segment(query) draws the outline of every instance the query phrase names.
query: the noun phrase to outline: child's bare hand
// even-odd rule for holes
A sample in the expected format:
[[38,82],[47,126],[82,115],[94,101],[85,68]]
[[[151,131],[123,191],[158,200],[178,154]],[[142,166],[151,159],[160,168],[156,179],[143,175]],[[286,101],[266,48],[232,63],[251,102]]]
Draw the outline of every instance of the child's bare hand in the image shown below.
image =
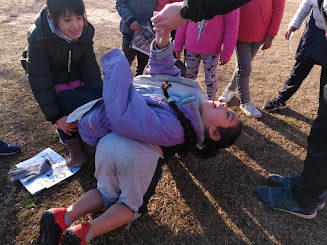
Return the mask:
[[264,40],[262,42],[263,45],[261,49],[264,50],[268,49],[270,48],[272,44],[273,38],[268,35],[267,34],[264,38]]
[[219,63],[220,66],[227,64],[229,61],[228,61],[221,59]]
[[67,118],[67,116],[65,116],[61,118],[56,121],[57,124],[60,128],[62,130],[67,134],[71,136],[71,132],[77,132],[78,130],[78,128],[77,128],[75,123],[68,123],[66,122]]
[[163,30],[171,32],[171,31],[176,29],[181,26],[187,22],[187,20],[182,17],[181,14],[181,10],[183,3],[181,2],[175,2],[170,4],[166,4],[164,8],[159,12],[154,13],[153,17],[151,19],[152,23],[154,27],[153,31],[158,31]]
[[135,31],[141,30],[142,28],[137,21],[134,21],[130,26],[131,29]]
[[285,37],[286,38],[284,39],[289,40],[290,37],[293,31],[294,32],[298,29],[294,27],[290,27],[285,31],[285,35],[284,33]]
[[167,47],[169,43],[170,34],[171,33],[163,30],[161,30],[156,32],[156,44],[159,49],[161,49]]
[[182,52],[181,51],[177,51],[176,53],[175,51],[175,57],[180,60],[181,58],[181,54]]

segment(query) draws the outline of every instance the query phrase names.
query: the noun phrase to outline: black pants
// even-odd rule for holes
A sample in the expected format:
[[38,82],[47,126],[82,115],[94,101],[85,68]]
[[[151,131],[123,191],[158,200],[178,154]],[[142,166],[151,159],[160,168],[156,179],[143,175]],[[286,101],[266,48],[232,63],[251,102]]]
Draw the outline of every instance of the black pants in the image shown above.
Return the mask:
[[[102,97],[102,88],[86,86],[85,85],[83,86],[78,87],[74,90],[64,90],[59,93],[56,99],[60,107],[62,112],[66,115],[68,115],[72,112],[77,108],[89,102],[98,98]],[[64,143],[66,139],[67,140],[80,136],[78,132],[73,132],[70,136],[60,129],[57,129],[59,136]]]
[[[277,98],[285,102],[296,92],[304,80],[308,75],[315,64],[315,60],[308,58],[303,58],[305,59],[297,60],[293,68],[289,77],[285,83],[283,88],[279,91]],[[323,87],[327,84],[327,68],[326,66],[322,66],[321,71],[320,81],[320,85],[319,102],[321,99],[323,91]]]
[[304,162],[304,167],[300,177],[296,184],[293,187],[293,193],[294,197],[299,203],[303,207],[307,207],[315,205],[317,201],[317,197],[323,192],[327,190],[327,84],[323,90],[324,96],[321,97],[317,118],[314,121],[310,133],[308,137],[308,143],[307,156]]
[[130,65],[134,61],[135,57],[137,57],[137,61],[136,74],[134,75],[142,75],[145,68],[148,62],[149,56],[143,53],[132,48],[131,49],[131,45],[132,39],[127,38],[123,38],[122,49]]

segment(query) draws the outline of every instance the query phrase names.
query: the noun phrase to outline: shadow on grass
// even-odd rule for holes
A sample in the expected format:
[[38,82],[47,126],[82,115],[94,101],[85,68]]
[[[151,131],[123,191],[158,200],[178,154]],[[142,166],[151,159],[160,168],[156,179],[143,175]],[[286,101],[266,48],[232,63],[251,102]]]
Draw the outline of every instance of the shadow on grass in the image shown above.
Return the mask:
[[278,114],[291,117],[297,120],[311,125],[313,121],[313,120],[293,110],[288,107],[285,109],[273,112],[268,112],[270,113],[264,112],[265,115],[271,114],[274,115],[274,114]]
[[[270,173],[283,173],[298,172],[302,167],[303,162],[299,158],[294,155],[290,153],[281,146],[271,141],[259,132],[252,128],[246,125],[243,125],[241,137],[236,141],[235,145],[248,161],[252,162],[260,168],[269,172]],[[299,144],[300,139],[296,144]],[[299,147],[295,145],[294,147]],[[256,169],[259,171],[261,169]]]
[[[275,117],[271,114],[269,113],[263,112],[263,117],[260,121],[267,125],[268,127],[277,132],[278,132],[289,140],[302,147],[305,148],[307,144],[306,140],[307,136],[308,135],[304,133],[293,126],[287,120],[282,120]],[[283,115],[288,116],[293,118],[297,120],[299,120],[311,125],[313,121],[310,119],[292,110],[288,109],[287,111],[291,113],[284,113],[280,115]]]
[[[322,232],[316,229],[323,226],[323,220],[319,221],[305,221],[292,215],[279,212],[271,209],[261,204],[255,196],[254,189],[265,179],[256,172],[249,168],[241,161],[227,151],[223,151],[219,156],[214,159],[200,162],[189,156],[181,161],[168,164],[169,169],[174,177],[176,184],[188,206],[191,208],[193,213],[204,231],[203,235],[195,238],[193,244],[319,244],[315,236]],[[310,230],[316,235],[308,237],[306,234]],[[297,232],[298,229],[302,229],[304,233]]]

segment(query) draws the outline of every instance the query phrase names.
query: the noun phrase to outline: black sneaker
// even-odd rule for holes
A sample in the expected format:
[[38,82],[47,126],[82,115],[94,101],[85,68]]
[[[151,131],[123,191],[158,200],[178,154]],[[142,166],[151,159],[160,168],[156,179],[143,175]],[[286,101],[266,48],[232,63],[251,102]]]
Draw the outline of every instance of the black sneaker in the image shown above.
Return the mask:
[[280,99],[276,98],[275,98],[271,101],[269,101],[264,104],[262,108],[263,109],[268,111],[272,111],[284,109],[287,107],[286,102],[285,102]]
[[8,144],[5,142],[1,140],[0,141],[0,156],[12,155],[17,153],[18,151],[19,153],[20,147],[18,145],[12,144]]

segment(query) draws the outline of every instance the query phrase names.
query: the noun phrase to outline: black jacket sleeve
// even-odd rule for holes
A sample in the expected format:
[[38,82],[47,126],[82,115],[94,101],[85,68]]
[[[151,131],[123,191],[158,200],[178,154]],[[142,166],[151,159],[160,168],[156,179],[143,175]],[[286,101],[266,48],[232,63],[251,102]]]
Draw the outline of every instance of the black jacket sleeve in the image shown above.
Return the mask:
[[212,19],[214,16],[219,15],[223,15],[228,13],[234,10],[250,1],[251,0],[184,0],[183,5],[181,12],[182,17],[186,19],[190,19],[195,22],[202,21],[200,20],[207,19]]
[[41,109],[47,120],[54,123],[63,116],[62,112],[56,102],[56,92],[53,87],[53,75],[48,58],[43,40],[38,35],[36,31],[28,37],[29,46],[28,44],[28,52],[27,73],[31,88],[36,99]]

